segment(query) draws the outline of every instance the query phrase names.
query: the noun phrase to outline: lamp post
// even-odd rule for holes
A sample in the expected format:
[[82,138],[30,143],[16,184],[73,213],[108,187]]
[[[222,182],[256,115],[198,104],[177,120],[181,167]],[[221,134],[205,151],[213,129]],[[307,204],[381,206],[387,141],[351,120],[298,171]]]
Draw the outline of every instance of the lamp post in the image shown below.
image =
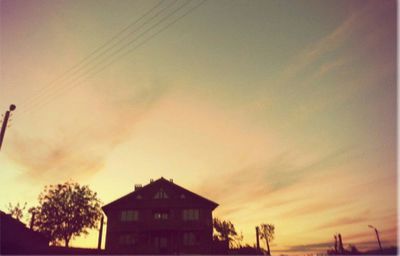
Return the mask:
[[9,110],[6,111],[2,125],[0,132],[0,150],[2,145],[4,137],[8,122],[10,114],[10,112],[15,110],[16,108],[17,107],[13,104],[12,103],[9,107]]
[[376,234],[377,239],[379,246],[380,250],[382,251],[383,250],[381,244],[378,231],[377,228],[373,227],[375,226],[369,225],[368,226],[369,228],[374,229],[374,230]]

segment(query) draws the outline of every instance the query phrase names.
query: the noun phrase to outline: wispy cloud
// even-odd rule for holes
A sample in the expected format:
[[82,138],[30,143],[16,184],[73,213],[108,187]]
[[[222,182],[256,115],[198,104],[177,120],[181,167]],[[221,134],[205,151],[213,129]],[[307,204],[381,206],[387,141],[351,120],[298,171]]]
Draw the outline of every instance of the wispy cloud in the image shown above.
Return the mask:
[[[295,55],[287,60],[286,66],[273,80],[274,90],[268,90],[268,94],[277,95],[275,98],[282,102],[274,102],[278,104],[285,103],[286,108],[282,110],[285,115],[289,114],[290,126],[298,122],[307,122],[318,114],[324,115],[326,109],[330,107],[334,108],[354,98],[354,96],[372,89],[378,90],[377,82],[388,77],[395,79],[395,44],[390,42],[395,42],[395,1],[383,1],[378,4],[376,1],[362,1],[351,7],[348,16],[334,29],[318,40],[309,44]],[[250,104],[260,111],[264,111],[271,108],[271,97],[265,100],[265,93],[259,93],[260,99]],[[364,66],[364,63],[372,63],[368,66]],[[374,61],[370,59],[373,55]],[[386,19],[382,19],[385,15]]]
[[[366,231],[348,235],[347,234],[345,239],[355,241],[353,240],[358,240],[361,238],[374,237],[375,234],[372,231],[374,230],[366,230]],[[388,237],[396,238],[397,236],[397,227],[392,227],[390,228],[379,230],[381,237],[385,236]]]
[[[334,247],[334,242],[332,237],[332,241],[317,243],[302,244],[294,245],[290,246],[285,249],[282,249],[274,250],[275,252],[298,253],[305,252],[312,253],[310,252],[319,253],[326,253],[327,250],[335,248]],[[355,243],[346,243],[345,241],[344,245],[345,249],[349,249],[349,245],[355,245],[360,251],[360,249],[365,251],[366,250],[376,249],[377,243],[378,242],[371,240],[373,241],[362,241]],[[389,241],[382,241],[382,243],[384,243],[388,245],[389,246],[394,246],[395,244],[393,242]]]
[[[318,174],[328,171],[331,167],[343,164],[349,156],[349,149],[342,149],[309,162],[300,164],[287,153],[279,155],[267,163],[244,167],[243,168],[222,176],[210,178],[203,183],[197,191],[206,191],[214,199],[220,202],[225,207],[232,205],[241,205],[255,201],[262,205],[263,199],[272,194],[295,185],[314,174],[318,171]],[[276,201],[272,206],[278,207],[285,204],[289,204],[301,200],[301,198],[292,199],[290,200],[284,200]],[[225,210],[230,213],[240,209],[232,207]],[[264,206],[271,206],[267,201]],[[235,191],[235,193],[229,192],[227,191]]]
[[[371,33],[366,33],[373,27],[375,28],[376,21],[380,19],[380,15],[384,13],[392,7],[393,3],[394,2],[386,1],[382,4],[378,4],[374,1],[363,1],[360,5],[356,5],[345,20],[331,32],[316,42],[311,44],[302,51],[290,61],[282,73],[281,79],[285,81],[292,79],[300,73],[302,74],[311,67],[316,67],[313,65],[317,64],[317,72],[321,74],[334,67],[339,66],[347,62],[351,61],[351,58],[339,55],[339,60],[335,59],[327,58],[327,55],[335,52],[339,49],[345,46],[349,46],[355,43],[354,39],[360,40],[360,36],[362,38]],[[374,40],[380,36],[372,32],[373,37],[368,37],[369,40]],[[362,48],[370,46],[369,44],[365,44],[361,45],[358,45],[358,48]]]
[[281,214],[280,216],[286,218],[290,218],[303,216],[318,213],[325,211],[344,207],[353,201],[347,200],[348,201],[342,200],[336,200],[334,201],[324,201],[308,203],[290,210]]
[[[16,130],[10,133],[8,156],[23,169],[23,178],[36,179],[42,179],[50,181],[69,178],[75,178],[89,177],[99,171],[104,166],[108,153],[118,145],[126,140],[134,130],[135,125],[151,111],[167,91],[167,87],[155,85],[132,88],[127,88],[109,97],[103,89],[98,96],[108,110],[100,113],[100,118],[87,118],[85,123],[67,123],[68,127],[50,122],[50,127],[43,127],[43,130],[48,130],[52,133],[39,133],[34,136],[32,134]],[[66,112],[66,117],[71,113]],[[57,132],[53,131],[58,128]]]
[[361,223],[365,222],[369,220],[369,212],[371,211],[365,211],[357,214],[353,214],[353,215],[348,217],[344,217],[338,218],[334,220],[323,224],[318,226],[317,229],[326,229],[336,227],[340,227],[357,223]]

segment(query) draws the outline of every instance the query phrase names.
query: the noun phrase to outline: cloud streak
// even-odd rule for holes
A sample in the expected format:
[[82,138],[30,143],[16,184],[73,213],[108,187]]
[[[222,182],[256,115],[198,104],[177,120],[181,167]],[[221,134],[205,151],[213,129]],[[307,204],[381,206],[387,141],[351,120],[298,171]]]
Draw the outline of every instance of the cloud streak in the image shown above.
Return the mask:
[[[23,177],[34,180],[44,179],[50,181],[71,178],[80,178],[89,177],[101,170],[105,163],[108,153],[119,144],[124,142],[134,130],[135,125],[148,114],[155,107],[157,102],[166,94],[167,87],[154,85],[140,88],[126,88],[124,93],[119,94],[119,97],[110,97],[106,95],[100,96],[100,100],[108,106],[109,111],[104,111],[100,114],[100,118],[91,117],[86,120],[86,125],[69,123],[68,127],[64,126],[57,132],[55,137],[53,138],[47,134],[41,137],[16,131],[10,136],[8,156],[24,170]],[[52,129],[56,128],[53,122]]]
[[[229,205],[239,205],[253,202],[254,201],[261,202],[261,199],[266,197],[278,191],[281,191],[291,187],[312,175],[325,173],[331,168],[345,163],[344,159],[348,159],[350,150],[346,149],[341,149],[307,163],[300,164],[296,164],[295,159],[291,158],[289,154],[281,154],[274,158],[266,164],[261,164],[249,166],[243,168],[216,178],[206,180],[197,191],[206,191],[211,197],[229,207]],[[292,199],[293,200],[281,200],[275,203],[275,207],[279,207],[282,205],[297,201]],[[237,209],[233,208],[227,212],[233,212]],[[227,191],[235,191],[235,193],[227,193]],[[224,180],[222,184],[218,181]]]
[[317,229],[327,229],[335,227],[340,227],[358,223],[362,223],[368,221],[369,219],[368,214],[369,216],[369,211],[365,211],[363,212],[355,215],[357,215],[358,216],[345,217],[339,218],[334,220],[318,226]]

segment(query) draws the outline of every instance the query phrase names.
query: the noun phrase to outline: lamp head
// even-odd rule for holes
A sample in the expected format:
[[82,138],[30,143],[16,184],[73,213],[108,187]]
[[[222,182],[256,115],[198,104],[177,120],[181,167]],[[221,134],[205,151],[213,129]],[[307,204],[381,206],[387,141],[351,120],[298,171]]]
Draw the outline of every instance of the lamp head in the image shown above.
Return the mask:
[[9,107],[10,112],[11,111],[14,111],[16,108],[17,107],[13,104],[12,103]]

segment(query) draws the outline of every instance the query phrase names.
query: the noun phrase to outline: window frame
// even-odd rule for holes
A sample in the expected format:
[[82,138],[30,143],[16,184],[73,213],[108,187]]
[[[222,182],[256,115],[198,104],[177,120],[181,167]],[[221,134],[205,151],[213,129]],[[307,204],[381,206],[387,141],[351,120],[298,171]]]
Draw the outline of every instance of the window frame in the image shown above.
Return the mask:
[[[169,211],[161,210],[155,210],[157,211],[153,211],[153,220],[158,221],[165,221],[169,220],[170,216],[170,215]],[[158,216],[160,217],[157,217]]]
[[139,211],[137,210],[122,210],[120,213],[120,222],[125,222],[123,223],[130,222],[135,222],[139,220]]
[[196,236],[195,232],[184,232],[183,235],[183,245],[186,246],[194,246],[198,244],[197,238],[197,234]]
[[184,221],[196,221],[200,220],[200,209],[196,209],[192,208],[190,209],[184,209],[182,213],[183,222]]
[[165,190],[162,188],[160,188],[156,193],[153,198],[154,199],[160,200],[161,199],[169,199],[169,197]]

